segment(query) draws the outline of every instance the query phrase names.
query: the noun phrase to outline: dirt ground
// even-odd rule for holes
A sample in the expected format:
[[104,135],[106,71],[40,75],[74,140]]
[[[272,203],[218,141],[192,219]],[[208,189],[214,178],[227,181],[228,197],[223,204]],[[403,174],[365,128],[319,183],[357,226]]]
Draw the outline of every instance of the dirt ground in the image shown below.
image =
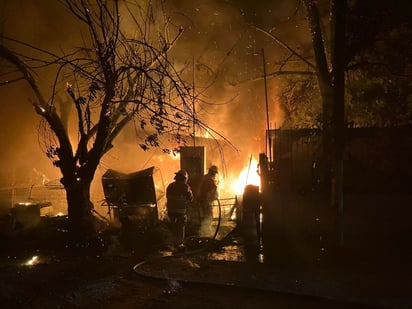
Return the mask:
[[151,308],[255,308],[272,308],[274,304],[279,308],[345,308],[346,306],[335,302],[270,292],[207,284],[194,284],[174,281],[173,279],[165,280],[152,279],[139,276],[132,272],[132,268],[136,260],[131,257],[59,257],[55,256],[46,261],[34,266],[17,266],[14,261],[7,264],[2,263],[1,298],[2,308]]
[[[333,256],[323,237],[321,242],[315,228],[319,220],[310,220],[308,238],[285,238],[265,251],[266,257],[272,255],[278,258],[271,263],[258,263],[259,252],[254,245],[248,246],[246,234],[236,233],[224,247],[231,248],[232,252],[221,252],[218,246],[199,251],[196,243],[207,244],[208,238],[195,237],[189,242],[186,254],[172,253],[168,241],[170,232],[164,222],[151,227],[133,226],[129,228],[102,228],[100,233],[88,241],[81,243],[71,243],[68,238],[66,217],[43,218],[34,228],[20,230],[11,226],[10,216],[0,216],[0,308],[7,308],[337,308],[412,308],[412,294],[409,289],[412,285],[412,250],[409,239],[409,216],[401,216],[402,222],[387,214],[373,224],[364,220],[357,225],[358,211],[349,226],[359,226],[370,233],[356,233],[348,230],[349,240],[359,240],[353,248],[337,259],[338,255]],[[208,258],[212,255],[226,255],[226,262]],[[195,227],[188,227],[188,235],[195,234]],[[231,226],[221,226],[223,232],[229,233]],[[392,205],[408,205],[401,202],[394,204],[391,198]],[[363,239],[355,235],[363,235]]]
[[[59,228],[64,219],[55,219],[28,232],[13,234],[1,233],[0,272],[0,303],[2,308],[221,308],[310,308],[364,308],[365,306],[327,299],[272,291],[257,288],[243,287],[225,283],[225,278],[229,278],[234,272],[239,271],[239,263],[229,263],[215,271],[202,260],[202,267],[210,278],[221,278],[215,283],[188,277],[184,280],[178,280],[163,269],[161,278],[147,274],[143,275],[134,271],[134,266],[159,251],[166,230],[162,226],[151,230],[122,232],[118,230],[105,231],[89,243],[79,244],[71,244],[67,239],[67,231]],[[242,266],[242,272],[253,277],[253,270]],[[192,254],[192,261],[196,261],[196,254]],[[183,268],[180,273],[186,273]]]

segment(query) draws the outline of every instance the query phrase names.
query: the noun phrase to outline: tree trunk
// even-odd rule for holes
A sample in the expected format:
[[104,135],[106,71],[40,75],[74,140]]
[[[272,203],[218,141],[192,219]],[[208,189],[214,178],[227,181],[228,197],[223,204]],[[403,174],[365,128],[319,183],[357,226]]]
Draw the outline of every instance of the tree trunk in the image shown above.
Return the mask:
[[338,242],[340,247],[344,247],[344,215],[343,192],[344,168],[343,160],[344,148],[344,132],[345,128],[344,115],[344,94],[345,84],[344,80],[345,64],[345,30],[346,0],[336,0],[332,2],[332,19],[331,23],[332,27],[331,31],[332,35],[332,45],[331,43],[333,73],[332,71],[333,101],[333,125],[332,129],[333,135],[333,172],[332,205],[337,211],[337,230]]
[[331,206],[337,209],[338,244],[343,247],[344,241],[343,198],[343,162],[344,140],[344,88],[345,52],[345,26],[346,0],[331,0],[331,33],[332,37],[331,48],[331,73],[329,68],[326,55],[322,29],[316,1],[310,0],[305,1],[312,38],[313,47],[315,54],[318,81],[323,105],[323,156],[325,184],[326,191],[330,193]]
[[317,72],[318,83],[322,100],[322,142],[323,181],[322,189],[326,192],[330,189],[331,173],[331,164],[332,160],[331,156],[332,124],[333,101],[334,97],[330,70],[327,59],[324,37],[316,1],[310,0],[306,0],[305,2],[310,31],[312,36],[312,44],[314,52]]
[[68,206],[68,215],[69,219],[68,224],[69,233],[72,240],[77,241],[84,241],[94,234],[93,219],[92,211],[93,209],[93,205],[90,199],[90,191],[91,181],[86,181],[80,182],[80,181],[68,186],[67,184],[65,187],[66,191],[66,195]]

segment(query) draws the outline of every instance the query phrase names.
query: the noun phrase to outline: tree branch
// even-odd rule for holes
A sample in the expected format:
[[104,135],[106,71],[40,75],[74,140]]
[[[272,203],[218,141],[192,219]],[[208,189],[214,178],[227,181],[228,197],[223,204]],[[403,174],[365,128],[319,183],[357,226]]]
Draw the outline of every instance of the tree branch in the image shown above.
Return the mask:
[[260,32],[264,34],[272,39],[282,47],[286,49],[292,53],[295,56],[306,64],[311,68],[314,70],[316,70],[316,66],[310,62],[298,53],[292,48],[283,41],[271,33],[265,30],[255,26],[251,26]]
[[[307,75],[311,76],[316,75],[316,72],[308,71],[279,71],[275,72],[267,73],[266,78],[268,78],[287,75]],[[246,80],[241,81],[237,83],[231,83],[232,86],[236,86],[247,82],[253,82],[262,80],[266,77],[262,75],[263,76],[258,76],[254,78]]]

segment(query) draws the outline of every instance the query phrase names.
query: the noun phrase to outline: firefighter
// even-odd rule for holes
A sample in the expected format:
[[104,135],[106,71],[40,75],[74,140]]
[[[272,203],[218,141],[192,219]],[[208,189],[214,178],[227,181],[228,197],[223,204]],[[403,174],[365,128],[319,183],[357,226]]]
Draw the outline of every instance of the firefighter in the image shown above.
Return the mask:
[[172,225],[172,229],[174,240],[174,244],[180,249],[184,249],[184,245],[185,231],[187,220],[187,211],[189,204],[193,199],[193,194],[191,189],[188,183],[188,173],[184,170],[180,170],[175,173],[174,181],[168,186],[166,191],[167,203],[167,208],[168,216]]
[[202,227],[206,229],[210,230],[213,217],[213,201],[218,200],[218,180],[217,178],[218,170],[217,166],[213,165],[209,169],[207,174],[203,178],[199,188],[198,196],[197,196],[199,204],[200,209],[202,214]]

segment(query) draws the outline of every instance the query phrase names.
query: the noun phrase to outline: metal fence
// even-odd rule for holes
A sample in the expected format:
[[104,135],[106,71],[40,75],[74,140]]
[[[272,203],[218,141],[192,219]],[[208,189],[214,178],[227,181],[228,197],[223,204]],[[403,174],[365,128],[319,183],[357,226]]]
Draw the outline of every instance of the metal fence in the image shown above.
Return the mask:
[[[344,188],[346,192],[363,192],[412,193],[412,127],[374,128],[348,128],[345,132],[344,168]],[[294,130],[284,130],[278,129],[269,131],[269,136],[272,141],[272,150],[274,162],[278,174],[277,180],[282,182],[282,188],[296,192],[305,192],[309,190],[316,190],[322,180],[322,142],[321,131],[308,129]]]

